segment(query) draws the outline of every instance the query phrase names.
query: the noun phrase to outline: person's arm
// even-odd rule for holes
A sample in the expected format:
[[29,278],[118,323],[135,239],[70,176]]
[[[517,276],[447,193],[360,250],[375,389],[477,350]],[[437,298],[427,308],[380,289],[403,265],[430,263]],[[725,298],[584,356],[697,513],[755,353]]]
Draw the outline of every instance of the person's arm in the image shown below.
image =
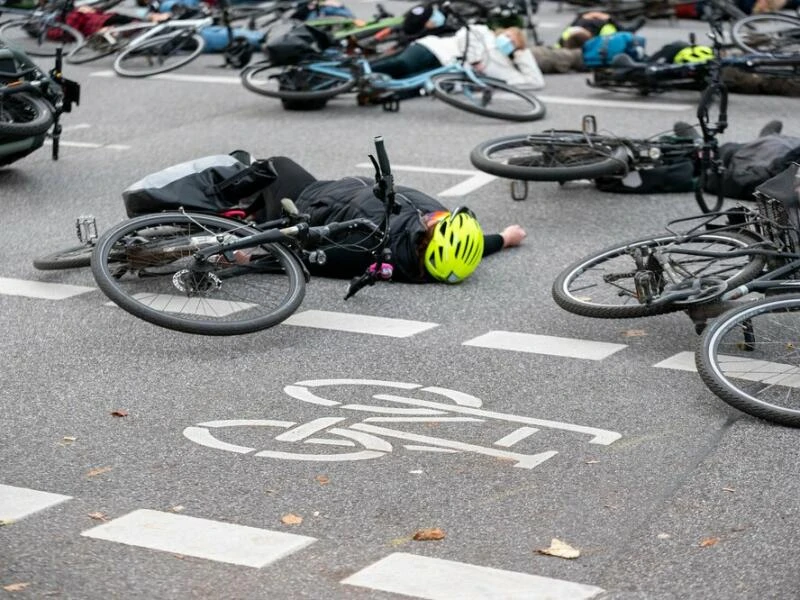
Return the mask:
[[527,235],[524,229],[518,225],[510,225],[504,229],[501,233],[484,235],[484,248],[483,255],[484,257],[497,252],[503,249],[518,246]]

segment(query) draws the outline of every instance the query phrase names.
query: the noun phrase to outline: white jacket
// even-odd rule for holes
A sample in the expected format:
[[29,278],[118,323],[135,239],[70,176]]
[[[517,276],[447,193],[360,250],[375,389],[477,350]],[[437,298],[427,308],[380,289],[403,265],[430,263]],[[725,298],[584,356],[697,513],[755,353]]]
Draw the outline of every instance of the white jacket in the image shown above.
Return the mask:
[[471,25],[468,30],[464,28],[459,29],[454,36],[445,37],[435,36],[426,36],[414,41],[429,50],[444,65],[454,62],[467,51],[467,62],[471,64],[476,71],[487,76],[503,80],[512,85],[521,89],[538,90],[544,88],[544,78],[533,55],[529,49],[517,49],[510,58],[496,48],[496,34],[485,25]]

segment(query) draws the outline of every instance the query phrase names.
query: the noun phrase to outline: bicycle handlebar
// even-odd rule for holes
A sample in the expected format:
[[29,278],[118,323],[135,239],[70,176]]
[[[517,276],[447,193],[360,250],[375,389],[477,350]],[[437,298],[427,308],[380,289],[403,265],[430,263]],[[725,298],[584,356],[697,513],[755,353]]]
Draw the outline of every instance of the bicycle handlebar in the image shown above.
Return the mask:
[[384,141],[382,136],[376,136],[374,139],[378,163],[380,168],[381,174],[385,176],[391,175],[391,170],[389,160],[385,148]]

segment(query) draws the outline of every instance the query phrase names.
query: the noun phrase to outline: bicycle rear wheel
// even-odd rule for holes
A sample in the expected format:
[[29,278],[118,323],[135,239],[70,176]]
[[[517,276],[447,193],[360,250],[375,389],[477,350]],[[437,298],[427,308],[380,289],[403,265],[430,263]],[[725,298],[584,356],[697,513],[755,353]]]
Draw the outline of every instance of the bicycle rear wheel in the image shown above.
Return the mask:
[[588,137],[578,131],[552,131],[539,134],[521,134],[488,140],[475,147],[470,153],[470,161],[477,169],[496,176],[519,180],[560,182],[625,174],[628,170],[628,158],[626,148],[620,144],[611,144],[613,140],[595,136]]
[[707,232],[689,236],[665,234],[614,245],[577,261],[562,271],[553,284],[552,295],[558,305],[569,312],[583,316],[597,318],[633,318],[651,316],[685,309],[688,305],[682,301],[659,304],[647,303],[643,297],[640,301],[641,277],[645,274],[650,292],[656,300],[667,285],[663,270],[654,259],[647,260],[649,252],[656,249],[666,252],[672,268],[687,280],[705,280],[709,285],[697,288],[700,294],[712,289],[722,280],[729,289],[751,280],[761,273],[765,263],[764,256],[750,255],[721,258],[694,255],[687,252],[696,251],[723,252],[742,249],[754,243],[750,238],[728,232]]
[[290,316],[301,303],[305,292],[305,274],[293,252],[280,244],[264,244],[233,254],[225,253],[213,256],[198,268],[193,258],[195,251],[223,241],[242,239],[257,232],[241,222],[213,216],[183,213],[160,213],[131,219],[105,232],[97,242],[92,257],[92,270],[99,287],[112,301],[131,314],[162,327],[188,333],[207,335],[235,335],[249,333],[273,326]]
[[326,100],[349,91],[355,86],[356,82],[352,76],[340,77],[314,71],[302,65],[292,66],[277,66],[265,61],[245,68],[241,73],[241,81],[245,88],[255,93],[269,97],[285,100]]
[[137,44],[134,39],[116,58],[113,65],[115,72],[121,76],[128,77],[145,77],[174,70],[191,62],[201,54],[205,46],[205,41],[203,37],[193,31],[187,30],[177,30],[158,35]]
[[725,313],[713,322],[703,333],[695,357],[698,372],[708,388],[729,405],[750,415],[788,426],[800,427],[800,295],[780,295],[747,304]]
[[75,47],[84,41],[84,37],[80,32],[69,26],[61,23],[46,24],[42,20],[35,18],[30,18],[11,21],[0,27],[0,39],[32,56],[41,57],[54,57],[58,48],[62,48],[65,56]]
[[535,121],[544,117],[546,113],[545,105],[537,98],[511,86],[498,81],[482,79],[477,83],[465,74],[440,74],[431,79],[433,95],[450,105],[468,112],[488,117],[519,122]]
[[0,137],[13,139],[41,135],[47,132],[53,123],[52,111],[47,102],[35,96],[25,93],[8,94],[0,97]]
[[732,27],[731,35],[735,44],[744,52],[758,54],[790,54],[800,51],[800,18],[779,14],[759,14],[748,16],[735,22]]

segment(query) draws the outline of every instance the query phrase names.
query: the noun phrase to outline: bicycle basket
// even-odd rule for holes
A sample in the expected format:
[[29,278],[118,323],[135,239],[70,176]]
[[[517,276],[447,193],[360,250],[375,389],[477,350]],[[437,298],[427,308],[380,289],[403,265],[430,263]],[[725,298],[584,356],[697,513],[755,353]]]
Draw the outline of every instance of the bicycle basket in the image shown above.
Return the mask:
[[757,187],[754,194],[758,207],[759,213],[763,219],[763,232],[772,242],[793,252],[800,252],[800,191],[797,187],[798,183],[798,164],[794,163],[786,169]]

